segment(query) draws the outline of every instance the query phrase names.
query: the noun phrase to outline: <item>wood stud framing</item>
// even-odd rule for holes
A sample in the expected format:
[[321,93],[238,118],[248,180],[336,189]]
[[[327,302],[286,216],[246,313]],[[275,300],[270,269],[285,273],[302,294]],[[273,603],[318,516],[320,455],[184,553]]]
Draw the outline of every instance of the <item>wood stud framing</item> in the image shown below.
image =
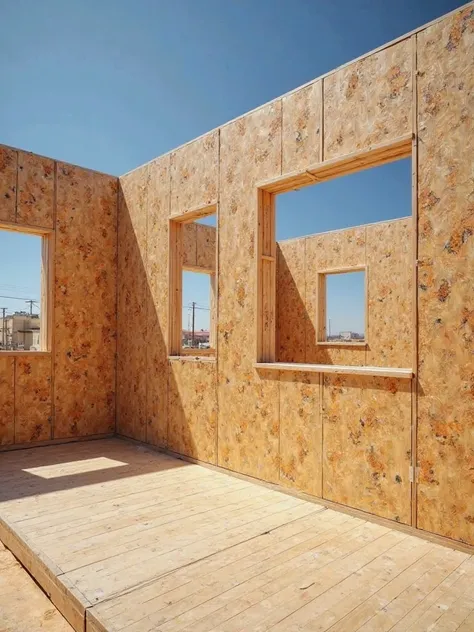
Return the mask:
[[273,194],[263,190],[258,190],[259,201],[257,219],[257,320],[257,359],[264,362],[274,362],[276,357],[276,303],[275,299],[276,287],[276,252],[275,229],[275,203]]

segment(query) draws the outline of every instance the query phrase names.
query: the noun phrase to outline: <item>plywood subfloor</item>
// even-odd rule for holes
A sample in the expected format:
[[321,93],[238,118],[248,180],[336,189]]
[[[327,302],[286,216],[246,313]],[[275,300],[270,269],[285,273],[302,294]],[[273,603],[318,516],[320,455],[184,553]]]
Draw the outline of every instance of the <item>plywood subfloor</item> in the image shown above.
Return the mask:
[[72,632],[72,628],[52,604],[47,597],[9,551],[0,543],[0,632]]
[[386,527],[361,520],[201,466],[187,463],[117,439],[16,451],[0,455],[0,537],[19,548],[26,562],[38,575],[38,582],[50,583],[52,596],[77,629],[89,632],[170,632],[175,631],[212,632],[293,632],[302,630],[419,632],[474,631],[474,559],[470,556]]

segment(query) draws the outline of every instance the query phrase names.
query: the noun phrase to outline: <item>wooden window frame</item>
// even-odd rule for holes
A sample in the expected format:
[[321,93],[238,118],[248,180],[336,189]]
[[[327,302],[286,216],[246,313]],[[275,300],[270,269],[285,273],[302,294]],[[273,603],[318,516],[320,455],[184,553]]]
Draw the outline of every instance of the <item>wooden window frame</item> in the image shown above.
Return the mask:
[[[316,321],[317,345],[328,347],[345,347],[349,348],[356,347],[367,347],[369,342],[368,337],[368,265],[358,265],[322,270],[317,272],[317,291],[316,302],[317,306]],[[327,276],[351,273],[364,272],[364,339],[359,341],[351,342],[327,340],[326,322],[327,300],[327,287],[326,280]]]
[[[316,164],[303,171],[289,173],[257,184],[256,268],[256,346],[254,367],[261,369],[265,367],[286,370],[291,366],[297,367],[298,363],[277,363],[276,358],[276,249],[275,226],[275,201],[276,195],[305,187],[406,158],[412,158],[413,167],[412,186],[416,192],[416,177],[417,153],[416,138],[410,133],[395,140]],[[412,215],[413,221],[412,232],[414,245],[417,238],[417,216],[416,195],[412,197]],[[416,332],[416,301],[413,310],[413,327]],[[413,248],[413,268],[416,274],[416,248]],[[407,377],[411,377],[413,369],[403,369]],[[364,346],[368,344],[367,320],[366,327]],[[350,343],[351,348],[357,343]],[[370,367],[375,371],[378,367]],[[312,366],[305,363],[305,367]],[[315,364],[315,368],[322,366]],[[322,343],[328,345],[332,343]]]
[[41,262],[40,301],[41,329],[40,327],[40,351],[16,350],[0,350],[0,355],[47,355],[51,354],[52,348],[52,334],[53,328],[52,324],[53,306],[54,258],[54,231],[50,229],[39,228],[30,226],[21,226],[16,224],[5,222],[0,222],[0,230],[10,232],[14,232],[38,236],[41,238]]
[[[212,215],[216,215],[216,232],[218,221],[218,205],[210,205],[191,210],[179,216],[169,218],[169,318],[168,355],[170,359],[191,357],[202,358],[212,358],[217,356],[217,285],[218,239],[216,239],[215,268],[211,269],[183,264],[183,225],[193,222],[198,219]],[[182,311],[183,307],[182,298],[182,277],[183,271],[190,271],[210,275],[210,328],[209,349],[183,349],[182,344]]]

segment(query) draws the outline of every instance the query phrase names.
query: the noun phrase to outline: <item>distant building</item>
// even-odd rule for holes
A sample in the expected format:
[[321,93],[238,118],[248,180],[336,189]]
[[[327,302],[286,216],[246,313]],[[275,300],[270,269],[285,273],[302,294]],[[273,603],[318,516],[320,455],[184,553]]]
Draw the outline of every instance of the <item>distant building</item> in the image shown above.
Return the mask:
[[6,316],[5,318],[0,320],[0,348],[5,350],[40,350],[40,334],[41,320],[39,315],[35,314],[31,315],[25,312],[15,312],[14,314]]
[[193,335],[192,331],[186,330],[182,330],[182,341],[183,347],[204,348],[209,346],[209,340],[210,334],[209,330],[195,330]]
[[339,333],[339,339],[344,340],[342,341],[360,340],[364,338],[364,336],[363,335],[356,332],[348,331],[343,331]]

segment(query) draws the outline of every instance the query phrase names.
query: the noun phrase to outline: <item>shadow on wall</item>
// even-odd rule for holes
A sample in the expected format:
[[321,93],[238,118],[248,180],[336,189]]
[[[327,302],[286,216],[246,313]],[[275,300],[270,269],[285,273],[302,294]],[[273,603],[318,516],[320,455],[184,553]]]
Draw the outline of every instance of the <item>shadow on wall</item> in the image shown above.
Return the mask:
[[[215,463],[215,438],[217,423],[216,415],[208,415],[206,399],[209,395],[207,386],[214,381],[208,375],[210,370],[215,371],[215,365],[203,365],[192,362],[169,361],[167,348],[168,326],[168,219],[169,209],[147,201],[146,196],[151,186],[142,183],[141,196],[136,194],[136,188],[121,184],[119,209],[118,284],[118,349],[117,372],[117,434],[169,449],[184,455]],[[206,436],[205,442],[212,446],[211,452],[196,444],[192,421],[200,418],[200,434]]]
[[331,365],[336,364],[366,365],[366,351],[370,349],[369,345],[363,347],[317,346],[317,335],[315,319],[309,312],[308,308],[315,312],[317,299],[315,289],[315,281],[307,288],[304,252],[304,239],[277,244],[277,287],[276,291],[277,303],[276,309],[277,353],[276,361],[282,362],[306,363]]

